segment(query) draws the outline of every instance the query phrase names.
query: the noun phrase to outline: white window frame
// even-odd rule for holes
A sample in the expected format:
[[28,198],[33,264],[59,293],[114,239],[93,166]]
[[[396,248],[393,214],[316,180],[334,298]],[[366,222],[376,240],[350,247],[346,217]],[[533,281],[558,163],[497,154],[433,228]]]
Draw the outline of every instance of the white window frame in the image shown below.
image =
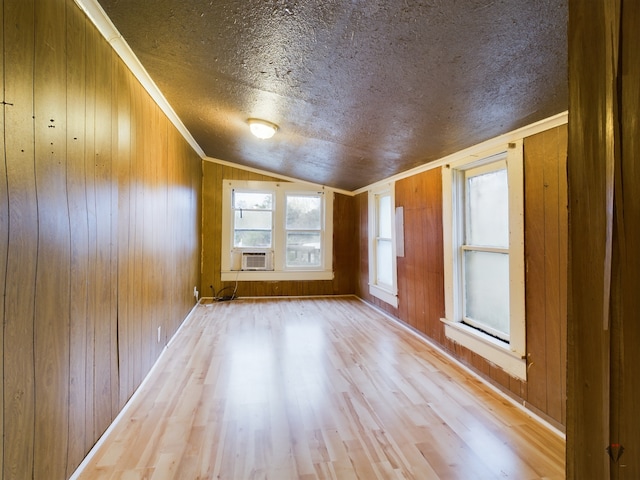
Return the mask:
[[[507,145],[493,149],[482,154],[458,160],[442,168],[444,266],[445,294],[445,335],[453,341],[460,344],[500,367],[514,377],[526,380],[526,342],[525,297],[524,232],[524,198],[523,143],[521,139]],[[462,250],[464,227],[464,185],[465,171],[502,160],[506,161],[509,193],[509,295],[510,337],[508,343],[463,323]]]
[[[222,228],[221,251],[221,281],[232,281],[327,280],[333,279],[333,205],[334,191],[320,186],[291,182],[245,181],[224,179],[222,187]],[[264,192],[274,193],[272,246],[269,250],[273,252],[273,270],[263,271],[246,271],[233,269],[234,246],[233,241],[234,231],[233,194],[234,190]],[[286,266],[286,194],[298,194],[302,195],[321,194],[323,212],[321,236],[321,262],[319,266]],[[249,248],[246,250],[255,251],[261,249]]]
[[[397,247],[396,242],[397,240],[395,214],[395,183],[390,183],[379,186],[375,189],[369,190],[368,195],[368,220],[369,246],[368,250],[369,256],[369,293],[374,296],[396,308],[398,307],[397,274]],[[390,208],[391,217],[390,222],[391,226],[392,264],[392,285],[378,283],[377,266],[378,220],[378,202],[379,196],[389,195],[391,203]]]

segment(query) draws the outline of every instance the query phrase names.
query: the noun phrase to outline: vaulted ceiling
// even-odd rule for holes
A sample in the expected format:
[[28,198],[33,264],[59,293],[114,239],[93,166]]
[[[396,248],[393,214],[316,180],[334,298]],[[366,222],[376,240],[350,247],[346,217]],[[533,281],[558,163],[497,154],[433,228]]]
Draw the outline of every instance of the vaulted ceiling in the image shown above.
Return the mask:
[[[567,0],[97,0],[207,157],[351,191],[567,110],[568,106],[567,57]],[[258,140],[249,133],[247,118],[259,117],[279,125],[278,133],[270,140]]]

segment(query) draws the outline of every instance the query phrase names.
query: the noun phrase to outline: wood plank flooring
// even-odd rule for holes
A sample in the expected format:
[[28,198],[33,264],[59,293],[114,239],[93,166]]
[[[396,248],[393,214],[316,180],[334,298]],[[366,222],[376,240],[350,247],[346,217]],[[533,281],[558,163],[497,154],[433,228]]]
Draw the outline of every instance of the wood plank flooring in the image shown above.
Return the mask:
[[118,422],[77,478],[82,479],[389,479],[564,479],[564,440],[463,370],[421,339],[354,297],[307,299],[245,299],[197,306]]

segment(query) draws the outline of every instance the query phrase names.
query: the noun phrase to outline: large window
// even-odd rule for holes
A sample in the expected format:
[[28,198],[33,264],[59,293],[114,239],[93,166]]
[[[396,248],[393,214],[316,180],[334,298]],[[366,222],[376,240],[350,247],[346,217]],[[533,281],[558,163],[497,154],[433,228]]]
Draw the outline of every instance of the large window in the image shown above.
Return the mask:
[[522,142],[517,142],[501,151],[461,161],[443,168],[443,214],[445,254],[445,332],[448,337],[491,361],[518,378],[526,379],[524,298],[523,191]]
[[221,267],[222,280],[278,280],[333,279],[332,262],[332,214],[333,192],[313,186],[288,182],[267,182],[223,180],[222,250]]
[[397,283],[394,208],[394,196],[393,185],[387,185],[369,192],[369,236],[370,240],[369,249],[369,283],[370,293],[390,304],[397,307]]

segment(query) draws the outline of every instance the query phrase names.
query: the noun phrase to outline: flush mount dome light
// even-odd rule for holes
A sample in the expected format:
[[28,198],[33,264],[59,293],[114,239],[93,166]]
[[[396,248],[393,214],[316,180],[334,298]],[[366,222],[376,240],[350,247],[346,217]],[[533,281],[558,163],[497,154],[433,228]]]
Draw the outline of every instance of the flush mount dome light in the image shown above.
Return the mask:
[[277,125],[267,121],[259,119],[251,118],[248,121],[250,129],[253,135],[260,139],[267,139],[272,137],[278,129]]

